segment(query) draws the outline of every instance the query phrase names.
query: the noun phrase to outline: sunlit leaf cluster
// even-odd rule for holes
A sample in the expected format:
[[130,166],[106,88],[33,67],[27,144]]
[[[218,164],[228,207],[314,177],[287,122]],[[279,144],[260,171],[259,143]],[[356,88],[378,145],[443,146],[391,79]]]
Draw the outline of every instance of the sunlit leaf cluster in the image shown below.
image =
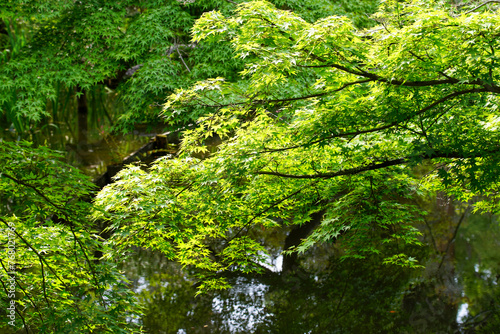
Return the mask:
[[[0,303],[4,311],[15,300],[15,318],[1,323],[2,332],[24,328],[28,332],[63,333],[101,332],[124,333],[134,330],[127,321],[138,314],[134,298],[126,285],[126,278],[116,269],[116,262],[101,260],[97,254],[109,252],[86,217],[90,209],[88,198],[94,187],[90,181],[73,167],[61,162],[61,155],[44,148],[34,148],[25,142],[15,143],[0,142],[0,191],[1,197],[0,218],[0,243],[2,247],[0,259]],[[10,290],[12,279],[15,279],[15,293]],[[4,318],[8,319],[6,314],[2,313]]]
[[[238,82],[217,78],[198,82],[188,89],[177,90],[165,104],[164,115],[168,122],[202,109],[210,113],[199,116],[195,128],[185,131],[180,156],[158,160],[148,171],[133,167],[119,174],[117,182],[99,193],[96,204],[105,211],[99,214],[115,223],[116,239],[123,233],[138,235],[127,241],[141,240],[141,246],[162,248],[171,258],[216,276],[227,270],[260,271],[250,263],[262,263],[261,253],[266,251],[250,243],[249,231],[269,224],[283,227],[313,224],[312,215],[321,215],[321,222],[303,242],[288,251],[306,252],[319,243],[334,243],[343,249],[345,257],[364,258],[368,254],[382,254],[385,263],[408,267],[419,267],[417,259],[403,252],[406,246],[420,244],[419,231],[413,226],[425,214],[414,204],[420,193],[429,189],[446,192],[458,200],[467,201],[476,196],[498,193],[499,136],[496,125],[500,73],[498,65],[500,22],[495,7],[453,7],[436,1],[386,1],[373,17],[376,27],[361,30],[346,16],[330,16],[310,21],[291,11],[283,11],[265,0],[239,4],[233,16],[216,10],[205,14],[193,25],[194,41],[230,42],[237,56],[246,62]],[[223,139],[216,149],[210,146],[212,137]],[[487,203],[497,207],[491,195]],[[237,260],[243,253],[249,260]]]

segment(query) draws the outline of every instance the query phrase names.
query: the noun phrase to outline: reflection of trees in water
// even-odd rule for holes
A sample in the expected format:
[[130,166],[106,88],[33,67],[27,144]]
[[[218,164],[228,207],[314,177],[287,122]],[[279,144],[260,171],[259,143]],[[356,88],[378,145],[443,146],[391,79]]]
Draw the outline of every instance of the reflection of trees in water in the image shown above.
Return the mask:
[[454,333],[458,331],[457,314],[461,298],[462,289],[456,278],[455,267],[455,239],[460,227],[468,214],[468,207],[456,207],[452,199],[439,192],[435,197],[422,205],[429,214],[425,218],[425,225],[420,228],[423,232],[423,241],[428,246],[424,250],[428,252],[424,270],[410,282],[404,293],[402,300],[402,313],[407,317],[400,320],[406,323],[404,333],[427,333],[431,331],[437,333]]
[[496,216],[486,215],[473,215],[465,222],[457,236],[456,254],[457,260],[457,275],[463,287],[464,295],[462,302],[467,305],[468,314],[463,320],[465,333],[500,333],[500,327],[500,254],[499,250],[500,242],[500,226]]
[[267,330],[260,332],[283,333],[364,333],[385,332],[389,329],[394,327],[394,322],[398,315],[394,307],[394,302],[405,282],[407,275],[390,267],[380,267],[375,263],[381,259],[369,259],[369,261],[329,261],[323,269],[313,274],[297,270],[294,275],[290,275],[271,285],[268,300],[269,304],[268,309],[275,316],[266,324]]
[[[376,260],[367,262],[339,261],[329,263],[321,272],[307,272],[299,268],[285,276],[275,275],[254,279],[239,277],[231,280],[235,287],[230,290],[194,298],[195,289],[191,280],[174,264],[148,253],[139,253],[137,257],[127,265],[131,270],[127,273],[135,277],[134,288],[143,288],[140,292],[139,297],[146,306],[144,325],[152,333],[303,333],[311,331],[315,333],[358,332],[372,332],[373,326],[379,327],[383,322],[385,328],[389,328],[398,314],[392,312],[393,302],[404,284],[406,276],[402,277],[391,267],[377,267]],[[138,277],[147,277],[148,285],[144,284]]]
[[[426,232],[425,240],[438,246],[420,248],[421,258],[427,256],[426,269],[416,272],[380,265],[381,259],[375,256],[362,260],[338,260],[341,250],[331,245],[313,248],[298,258],[293,267],[284,275],[269,271],[259,278],[231,277],[233,286],[231,290],[193,297],[196,291],[194,273],[183,270],[176,264],[167,261],[161,255],[139,250],[124,268],[139,293],[139,298],[145,306],[144,326],[149,333],[408,333],[495,333],[500,322],[498,314],[500,292],[498,288],[500,227],[494,218],[467,214],[456,234],[455,231],[464,209],[446,206],[443,210],[435,209],[426,219],[432,232]],[[274,245],[286,239],[286,232],[281,235],[272,235]],[[458,313],[464,303],[468,304],[468,315]]]
[[401,309],[408,314],[408,333],[498,333],[500,328],[499,309],[500,292],[496,281],[498,277],[489,273],[499,273],[500,259],[498,248],[500,241],[500,228],[494,216],[471,213],[468,208],[456,205],[449,199],[439,193],[435,201],[431,201],[434,205],[426,208],[430,213],[426,218],[426,227],[422,228],[429,253],[425,271],[418,277],[414,279],[405,292]]

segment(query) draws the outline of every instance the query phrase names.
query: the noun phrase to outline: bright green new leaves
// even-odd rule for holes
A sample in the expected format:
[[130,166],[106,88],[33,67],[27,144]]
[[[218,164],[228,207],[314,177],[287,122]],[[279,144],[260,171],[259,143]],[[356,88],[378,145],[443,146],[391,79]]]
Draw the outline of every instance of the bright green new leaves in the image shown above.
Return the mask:
[[419,217],[418,208],[409,200],[414,196],[418,186],[409,175],[405,175],[400,169],[389,172],[371,172],[364,178],[354,177],[349,180],[351,191],[341,193],[335,198],[335,202],[326,206],[328,208],[321,225],[295,250],[301,253],[309,249],[317,243],[330,242],[342,237],[340,243],[345,253],[344,257],[364,258],[367,253],[380,253],[379,246],[386,243],[390,247],[399,241],[403,244],[421,244],[417,238],[421,233],[409,223],[414,223]]
[[[466,156],[474,146],[494,151],[495,133],[484,127],[498,103],[498,69],[492,65],[493,54],[498,47],[495,31],[499,25],[497,15],[472,13],[466,16],[452,16],[443,10],[434,10],[416,2],[402,7],[400,11],[405,10],[405,22],[398,22],[392,12],[379,13],[388,22],[385,26],[368,31],[357,31],[343,18],[332,17],[310,24],[288,12],[281,12],[264,3],[257,2],[240,6],[237,16],[226,20],[219,14],[208,14],[202,17],[195,26],[200,37],[212,33],[213,20],[220,26],[226,25],[228,35],[241,57],[255,56],[244,72],[250,83],[244,88],[227,83],[218,97],[208,94],[211,89],[195,89],[175,94],[166,105],[167,110],[175,112],[180,107],[202,103],[222,110],[234,110],[235,115],[242,114],[241,108],[254,108],[255,104],[268,106],[267,112],[279,114],[283,120],[292,113],[292,121],[287,128],[295,134],[295,146],[313,144],[325,144],[345,138],[356,141],[363,135],[372,145],[353,146],[378,150],[386,148],[391,152],[365,152],[367,156],[379,155],[379,161],[394,156],[420,159],[424,156]],[[483,50],[485,62],[470,63],[471,44],[479,44],[473,51]],[[450,138],[449,134],[456,132],[467,134],[462,138],[458,137]],[[409,152],[399,151],[399,145]]]
[[[288,205],[296,211],[301,203],[291,206],[295,201],[288,200],[287,196],[277,203],[269,203],[269,189],[258,190],[257,186],[250,192],[246,191],[246,176],[242,175],[230,179],[227,172],[217,166],[211,166],[204,161],[189,158],[180,160],[160,159],[152,168],[149,174],[136,167],[121,171],[116,182],[102,190],[96,198],[97,207],[103,210],[94,212],[97,219],[109,219],[111,229],[114,233],[109,242],[116,247],[128,248],[132,245],[158,250],[185,266],[192,266],[204,272],[204,279],[210,278],[220,288],[225,287],[223,279],[215,280],[214,275],[223,271],[240,270],[244,272],[261,271],[265,250],[259,243],[246,236],[248,229],[255,225],[266,227],[273,227],[277,225],[269,218],[278,214],[292,216],[292,211],[282,210]],[[286,193],[290,187],[285,184],[274,188]],[[269,204],[276,208],[268,208]]]
[[[165,98],[177,88],[187,88],[198,80],[221,76],[233,81],[237,79],[237,73],[243,69],[244,60],[233,57],[234,53],[230,43],[205,39],[192,44],[190,33],[194,21],[205,12],[216,8],[220,16],[229,15],[237,8],[237,3],[222,0],[184,1],[171,0],[165,1],[150,0],[144,1],[129,0],[121,1],[46,1],[40,2],[15,0],[2,3],[0,30],[0,61],[0,102],[8,122],[14,124],[17,132],[23,134],[27,127],[54,116],[47,107],[51,102],[58,103],[60,89],[73,90],[77,85],[85,90],[100,85],[107,85],[109,89],[117,89],[125,108],[119,116],[122,125],[130,126],[138,122],[156,122]],[[321,0],[323,1],[288,0],[275,2],[279,8],[291,9],[304,15],[309,22],[328,15],[346,13],[357,18],[356,25],[370,25],[366,14],[375,12],[377,1],[372,0],[360,2]],[[183,121],[190,122],[197,119],[198,113]],[[211,27],[211,33],[220,33],[216,26]]]
[[[74,168],[60,161],[61,155],[44,148],[34,148],[25,142],[15,143],[0,142],[0,193],[2,205],[0,209],[0,243],[4,246],[0,257],[1,305],[5,310],[13,299],[16,304],[15,326],[9,329],[31,329],[46,333],[80,333],[85,332],[120,333],[130,332],[132,328],[127,323],[127,318],[137,315],[134,298],[125,284],[126,280],[116,269],[116,262],[99,260],[97,254],[110,252],[102,243],[96,232],[88,223],[86,216],[90,209],[90,203],[85,201],[93,189],[92,183]],[[11,277],[15,278],[15,296],[10,293]],[[5,330],[10,326],[5,320],[1,326]]]
[[[278,9],[268,2],[256,1],[239,5],[233,17],[216,11],[202,15],[193,28],[195,41],[230,42],[237,56],[246,61],[241,80],[235,83],[219,78],[201,81],[170,96],[164,112],[168,122],[201,114],[193,128],[185,132],[180,156],[158,160],[147,172],[134,167],[120,174],[117,182],[101,192],[96,203],[102,210],[95,216],[112,221],[116,237],[122,244],[140,242],[140,246],[161,249],[173,259],[202,270],[212,280],[229,270],[258,271],[266,251],[258,229],[279,226],[312,226],[313,232],[291,251],[308,252],[318,243],[334,242],[345,257],[364,258],[369,254],[381,254],[384,263],[418,268],[417,260],[404,252],[406,245],[419,245],[419,233],[412,225],[423,217],[415,205],[415,199],[425,187],[454,194],[456,199],[466,201],[474,196],[497,194],[500,135],[497,130],[499,82],[500,73],[497,65],[499,15],[482,7],[462,15],[438,2],[386,2],[374,18],[381,25],[370,30],[360,30],[346,17],[332,16],[309,22],[295,13]],[[224,140],[215,148],[209,144],[216,134]],[[317,225],[312,217],[320,215],[321,220]],[[152,236],[161,235],[161,242]]]

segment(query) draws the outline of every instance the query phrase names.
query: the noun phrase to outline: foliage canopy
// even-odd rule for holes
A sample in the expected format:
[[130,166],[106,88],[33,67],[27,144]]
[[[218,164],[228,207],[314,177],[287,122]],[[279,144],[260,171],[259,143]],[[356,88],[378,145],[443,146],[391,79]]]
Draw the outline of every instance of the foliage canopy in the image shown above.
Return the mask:
[[[0,219],[1,229],[0,242],[3,246],[0,260],[1,305],[3,311],[7,310],[11,300],[16,300],[15,327],[2,320],[2,330],[14,329],[22,323],[25,332],[65,333],[98,332],[124,333],[133,331],[133,326],[129,325],[126,317],[134,317],[138,313],[132,293],[126,285],[126,278],[118,271],[114,262],[105,260],[97,261],[96,251],[106,253],[110,250],[102,243],[96,229],[88,224],[88,215],[91,205],[87,199],[94,187],[90,180],[74,168],[60,161],[62,156],[44,147],[36,148],[24,142],[15,143],[1,142],[0,151],[0,192],[1,196]],[[16,287],[13,292],[10,288],[13,279]]]
[[[225,0],[191,3],[152,1],[51,1],[39,2],[9,1],[2,15],[5,30],[18,22],[20,31],[29,31],[25,39],[11,39],[11,49],[3,48],[0,73],[0,98],[3,114],[20,132],[23,121],[34,122],[47,115],[47,104],[57,102],[59,90],[108,84],[116,78],[118,90],[131,112],[121,116],[132,122],[156,117],[163,97],[171,92],[162,114],[166,123],[176,129],[192,122],[197,126],[184,131],[180,154],[157,160],[151,167],[131,166],[119,174],[115,183],[100,191],[92,208],[83,200],[93,191],[89,181],[47,149],[0,141],[1,224],[9,230],[14,226],[19,240],[18,285],[25,297],[21,317],[28,327],[57,332],[121,332],[137,310],[114,263],[134,245],[163,252],[168,258],[198,269],[201,290],[228,288],[224,275],[229,272],[264,273],[268,250],[262,240],[260,230],[311,226],[312,233],[287,251],[304,253],[321,243],[336,243],[346,259],[379,255],[384,263],[413,268],[420,266],[407,250],[408,245],[420,245],[419,232],[413,225],[423,217],[414,200],[424,191],[442,191],[464,202],[479,198],[475,208],[498,212],[499,162],[499,54],[500,17],[493,7],[457,8],[440,1],[384,1],[370,23],[359,15],[337,16],[339,7],[325,0],[306,5],[299,1],[255,1],[236,5]],[[94,222],[105,223],[113,236],[104,243],[87,221],[90,210]],[[360,12],[351,2],[343,1],[344,12]],[[221,137],[222,143],[215,148],[207,146],[213,137]],[[8,270],[4,268],[0,280],[6,282]],[[2,245],[8,243],[7,234],[0,236]],[[49,316],[55,312],[62,317],[54,320]],[[218,8],[201,16],[203,10]],[[124,74],[135,67],[131,77]],[[99,251],[107,256],[97,260]]]
[[[269,2],[255,1],[239,5],[234,15],[228,16],[217,10],[204,14],[193,27],[194,41],[230,42],[237,56],[247,61],[240,80],[233,82],[220,77],[199,82],[190,88],[176,91],[165,104],[164,117],[173,124],[198,108],[211,111],[198,119],[196,129],[185,131],[179,157],[160,159],[147,171],[135,166],[121,172],[116,182],[98,194],[96,218],[111,220],[115,242],[157,249],[183,264],[198,267],[204,280],[201,288],[224,288],[223,271],[262,272],[266,250],[254,233],[259,229],[311,223],[314,213],[322,216],[320,225],[293,250],[303,252],[318,242],[340,242],[347,257],[365,258],[366,254],[381,253],[385,263],[413,267],[418,266],[416,259],[400,250],[406,244],[419,244],[419,232],[411,225],[422,217],[413,200],[419,192],[431,189],[446,192],[465,202],[481,194],[486,199],[477,206],[495,211],[499,183],[498,104],[500,15],[482,6],[463,14],[439,1],[385,1],[373,18],[381,25],[368,30],[357,29],[348,17],[332,16],[309,22],[292,12],[280,10]],[[208,155],[207,139],[217,135],[224,140],[215,152]]]
[[[80,86],[79,95],[101,86],[117,92],[120,103],[124,107],[119,115],[121,128],[128,128],[138,122],[155,122],[164,99],[177,88],[188,87],[196,81],[219,76],[232,80],[236,79],[236,73],[242,69],[242,60],[233,58],[230,43],[190,42],[190,31],[195,21],[204,12],[215,8],[229,15],[236,6],[235,2],[222,0],[182,1],[136,0],[114,1],[14,1],[3,1],[0,16],[0,102],[4,119],[12,124],[20,136],[30,128],[39,126],[41,120],[51,119],[53,126],[63,126],[58,121],[59,108],[64,108],[61,95]],[[369,22],[364,13],[372,13],[376,7],[376,0],[358,2],[321,0],[313,2],[280,0],[276,2],[280,7],[296,10],[312,20],[329,15],[344,13],[352,16],[358,24],[365,25]]]
[[[68,105],[76,104],[75,91],[78,100],[87,95],[92,110],[99,101],[97,95],[107,95],[104,110],[114,103],[114,96],[118,96],[122,124],[130,125],[140,121],[156,119],[165,97],[180,87],[188,87],[198,80],[221,75],[234,82],[245,61],[233,57],[230,42],[190,42],[190,30],[195,20],[205,11],[216,8],[228,16],[236,6],[235,2],[222,0],[186,1],[129,0],[121,1],[28,1],[10,0],[1,2],[0,26],[0,126],[8,129],[11,139],[27,138],[34,141],[40,132],[55,128],[61,133],[73,132]],[[89,223],[87,215],[90,210],[88,200],[94,190],[88,179],[61,161],[63,156],[46,148],[21,142],[13,144],[0,140],[0,220],[6,232],[0,236],[0,243],[6,247],[13,232],[17,243],[16,272],[17,327],[29,331],[76,333],[87,332],[123,332],[137,329],[130,322],[139,311],[122,275],[115,267],[124,255],[110,250],[115,247],[114,240],[104,245],[99,224]],[[377,1],[367,1],[361,5],[345,1],[333,2],[326,0],[310,3],[303,1],[276,1],[277,5],[304,14],[309,22],[334,13],[350,14],[359,25],[366,25],[368,21],[361,11],[373,12]],[[9,302],[9,291],[0,289],[2,310]],[[187,123],[206,111],[201,108],[182,121]],[[9,268],[4,265],[1,278],[3,284],[9,281]],[[1,262],[8,265],[8,253],[2,253]],[[2,323],[2,330],[9,326]]]

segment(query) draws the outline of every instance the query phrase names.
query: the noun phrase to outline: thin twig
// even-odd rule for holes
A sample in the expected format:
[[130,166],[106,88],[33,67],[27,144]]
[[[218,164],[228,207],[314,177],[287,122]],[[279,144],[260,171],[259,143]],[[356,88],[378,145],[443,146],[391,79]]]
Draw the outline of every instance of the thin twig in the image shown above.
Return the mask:
[[182,62],[188,71],[189,72],[191,72],[189,68],[185,62],[178,48],[178,47],[177,45],[176,50]]
[[[34,247],[16,230],[14,233],[36,254],[40,261],[43,261],[45,264],[54,275],[62,284],[67,290],[68,292],[71,291],[68,285],[61,279],[57,273],[48,263]],[[2,218],[0,216],[0,221],[9,228],[10,228],[9,224]],[[81,314],[82,314],[82,312],[77,304],[75,302],[75,307],[77,311]],[[89,323],[85,323],[85,326],[90,329]]]
[[[30,301],[34,308],[38,314],[42,323],[44,322],[42,315],[38,307],[34,301],[24,288],[22,286],[20,281],[15,277],[14,278],[16,283],[18,287],[22,290],[24,294]],[[8,272],[8,271],[3,262],[0,258],[0,264],[5,271],[7,274]]]
[[[15,312],[20,316],[24,326],[24,328],[27,334],[29,334],[28,328],[26,324],[25,320],[23,316],[16,305],[15,306]],[[8,291],[7,287],[6,287],[4,282],[0,279],[0,282],[4,289],[6,293],[6,295],[8,295]],[[17,283],[17,280],[16,281]]]
[[456,227],[453,235],[450,241],[448,243],[445,252],[444,252],[438,267],[438,272],[442,266],[450,248],[452,243],[454,243],[455,240],[459,229],[464,219],[470,208],[470,207],[471,206],[467,207],[460,218],[458,223]]
[[459,91],[450,94],[432,103],[426,107],[409,116],[404,119],[398,121],[392,122],[386,125],[380,127],[364,130],[348,132],[341,133],[326,137],[321,138],[317,140],[303,144],[283,148],[264,150],[266,151],[259,151],[258,154],[265,153],[271,153],[283,151],[302,147],[316,144],[326,140],[343,137],[356,136],[362,134],[372,133],[388,129],[409,120],[414,117],[421,115],[426,112],[440,104],[458,96],[463,95],[470,93],[487,92],[488,90],[486,87],[481,89],[474,89]]
[[46,201],[61,212],[70,226],[71,231],[73,235],[80,247],[87,261],[90,270],[95,282],[96,286],[100,292],[101,301],[103,302],[103,306],[107,306],[102,295],[101,288],[96,276],[96,273],[91,262],[87,255],[86,249],[81,242],[76,236],[74,229],[74,225],[71,220],[65,209],[51,200],[43,193],[36,187],[30,184],[9,175],[10,174],[2,173],[2,176],[7,178],[19,184],[29,188],[33,190]]
[[252,223],[255,219],[259,217],[279,204],[303,191],[303,190],[312,186],[319,182],[321,180],[316,180],[302,187],[288,195],[276,201],[270,205],[270,206],[254,215],[249,221],[244,224],[241,228],[228,242],[228,243],[238,237],[243,230]]
[[493,0],[487,1],[468,11],[462,14],[465,15],[475,11],[476,10],[488,4],[493,3],[499,3],[500,5],[500,1]]

